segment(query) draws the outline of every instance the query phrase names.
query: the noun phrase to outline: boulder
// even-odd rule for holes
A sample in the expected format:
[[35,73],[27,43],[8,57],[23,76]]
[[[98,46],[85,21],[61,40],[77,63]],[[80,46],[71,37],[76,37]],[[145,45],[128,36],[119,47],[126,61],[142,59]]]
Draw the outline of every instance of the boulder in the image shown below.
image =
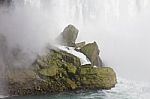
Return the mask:
[[78,34],[78,29],[77,29],[72,25],[68,25],[64,30],[58,37],[56,40],[57,40],[59,44],[72,47],[75,47],[75,42],[77,38]]
[[85,65],[81,67],[79,71],[80,73],[80,82],[82,86],[82,88],[92,89],[93,88],[109,89],[113,87],[114,87],[117,82],[116,77],[116,75],[112,68],[108,67],[100,67],[96,68],[91,66],[92,65]]
[[50,52],[46,55],[39,57],[34,63],[32,68],[37,67],[33,69],[26,69],[21,70],[19,69],[13,70],[9,72],[8,83],[8,91],[10,95],[36,95],[45,94],[53,92],[59,92],[76,90],[81,89],[109,89],[113,87],[114,87],[117,82],[116,79],[116,75],[114,71],[109,67],[94,67],[90,65],[85,65],[81,66],[80,62],[74,63],[76,59],[76,61],[81,61],[75,56],[70,56],[68,60],[63,56],[68,57],[70,54],[66,52],[59,50],[50,50]]
[[51,47],[54,49],[47,49],[48,52],[41,56],[38,56],[36,60],[33,63],[31,67],[23,69],[24,68],[17,68],[9,70],[7,74],[6,75],[8,76],[6,80],[7,82],[8,88],[7,92],[12,96],[21,95],[21,96],[26,95],[38,95],[52,93],[54,92],[73,91],[81,89],[110,89],[115,86],[117,82],[116,75],[112,68],[108,67],[100,67],[102,66],[102,62],[99,56],[100,51],[96,42],[85,45],[85,42],[83,42],[75,44],[75,40],[76,40],[78,34],[78,30],[73,26],[69,24],[64,30],[59,37],[59,40],[61,40],[61,45],[76,47],[81,49],[77,49],[82,53],[85,54],[92,64],[85,65],[81,65],[80,59],[78,57],[57,48]]
[[100,51],[99,50],[98,46],[96,42],[92,43],[90,43],[82,47],[81,46],[80,52],[81,52],[87,56],[87,57],[91,62],[92,66],[102,66],[102,62],[99,56]]

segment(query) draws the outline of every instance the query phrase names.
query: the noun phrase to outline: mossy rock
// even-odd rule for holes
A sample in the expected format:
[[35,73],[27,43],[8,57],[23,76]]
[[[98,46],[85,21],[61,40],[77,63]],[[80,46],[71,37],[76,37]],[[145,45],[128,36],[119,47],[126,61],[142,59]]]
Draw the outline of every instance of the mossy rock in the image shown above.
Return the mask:
[[27,80],[31,80],[36,79],[37,74],[32,70],[31,69],[21,68],[15,68],[7,71],[7,76],[6,74],[7,79],[8,79],[13,82],[20,82],[21,83],[26,81]]
[[90,65],[85,65],[82,67],[80,67],[80,75],[93,75],[97,74],[97,68],[95,68]]
[[60,51],[60,53],[62,56],[62,60],[68,63],[70,63],[74,65],[75,66],[81,66],[81,63],[79,58],[78,57],[64,51]]
[[75,66],[81,66],[81,63],[79,58],[78,57],[64,51],[60,50],[51,50],[50,53],[49,57],[50,55],[51,57],[49,61],[50,63],[51,61],[54,62],[54,60],[57,64],[60,63],[61,64],[66,63],[73,64]]
[[84,66],[80,68],[80,78],[82,86],[88,88],[98,88],[105,89],[109,89],[113,87],[114,87],[117,82],[116,79],[116,75],[112,68],[108,67],[98,67],[96,68],[89,65],[85,66]]
[[[78,33],[78,31],[74,26],[70,25],[66,27],[61,35],[62,41],[63,39],[62,45],[72,46],[77,47],[81,47],[81,49],[77,49],[88,57],[92,64],[88,65],[85,65],[81,66],[81,63],[79,58],[71,54],[53,47],[51,47],[55,49],[47,49],[48,51],[45,55],[39,56],[37,58],[33,64],[32,65],[30,69],[16,69],[8,72],[8,79],[7,77],[8,85],[8,93],[13,96],[14,95],[37,95],[46,94],[54,92],[59,92],[76,90],[81,89],[109,89],[113,87],[114,87],[117,82],[116,79],[116,75],[112,68],[108,67],[101,67],[99,66],[102,66],[102,62],[99,56],[99,50],[98,46],[96,42],[85,45],[85,42],[82,42],[75,45],[75,41],[77,37]],[[2,39],[5,44],[5,38],[4,40]],[[94,67],[95,65],[99,67]]]
[[57,74],[59,69],[58,66],[50,66],[47,68],[39,70],[39,74],[43,76],[45,76],[52,77],[57,75],[55,74]]
[[35,61],[33,65],[38,69],[43,69],[54,65],[60,67],[64,64],[73,64],[75,66],[81,66],[81,63],[79,58],[71,54],[61,50],[50,50],[50,51],[47,55],[41,56]]
[[85,54],[90,60],[95,60],[95,56],[99,55],[99,50],[98,46],[96,42],[92,43],[89,43],[81,48],[81,52]]
[[89,60],[90,60],[92,65],[95,66],[100,66],[98,67],[102,66],[102,62],[99,56],[100,51],[99,50],[98,46],[96,42],[92,42],[94,43],[90,43],[82,47],[81,46],[80,52],[81,52],[86,55]]
[[72,90],[77,88],[77,86],[75,82],[75,81],[72,80],[68,78],[65,79],[66,85],[66,86]]
[[71,73],[75,75],[77,70],[77,67],[71,64],[67,64],[69,65],[66,65],[67,72]]

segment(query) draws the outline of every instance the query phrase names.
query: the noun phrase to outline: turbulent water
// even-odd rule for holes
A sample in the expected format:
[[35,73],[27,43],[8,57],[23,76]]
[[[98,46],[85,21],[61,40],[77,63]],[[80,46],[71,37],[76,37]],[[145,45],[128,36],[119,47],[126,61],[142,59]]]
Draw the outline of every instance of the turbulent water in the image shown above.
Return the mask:
[[[17,46],[26,51],[31,52],[26,55],[33,53],[40,52],[44,45],[52,41],[62,30],[66,25],[71,24],[75,25],[79,30],[78,42],[79,41],[85,40],[89,42],[94,40],[99,44],[101,53],[100,54],[102,59],[105,64],[114,68],[118,75],[127,79],[118,79],[118,83],[115,88],[110,90],[96,91],[90,91],[73,93],[69,92],[58,94],[44,96],[22,97],[12,97],[12,99],[149,99],[150,95],[150,79],[149,74],[150,66],[149,68],[150,50],[150,41],[149,37],[150,25],[150,0],[13,0],[10,2],[8,2],[12,0],[4,0],[6,1],[0,0],[0,34],[4,34],[8,40],[8,44],[10,49]],[[3,98],[2,91],[5,90],[5,85],[4,87],[1,80],[0,82],[0,98]],[[9,59],[12,64],[12,57],[10,52],[5,55],[2,51],[0,54],[1,55],[9,56],[5,59]],[[0,65],[6,65],[4,61],[3,57],[0,56]],[[5,72],[1,68],[0,73]]]

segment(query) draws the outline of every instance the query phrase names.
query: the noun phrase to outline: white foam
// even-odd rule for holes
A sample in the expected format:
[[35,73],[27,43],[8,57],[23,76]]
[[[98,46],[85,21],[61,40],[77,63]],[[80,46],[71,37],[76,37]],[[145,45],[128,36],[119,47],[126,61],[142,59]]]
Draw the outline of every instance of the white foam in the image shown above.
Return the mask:
[[81,65],[90,64],[92,63],[89,61],[89,60],[83,53],[76,51],[74,47],[60,46],[58,46],[59,49],[67,52],[68,53],[72,54],[76,56],[80,59]]
[[3,98],[5,98],[9,96],[0,95],[0,99]]

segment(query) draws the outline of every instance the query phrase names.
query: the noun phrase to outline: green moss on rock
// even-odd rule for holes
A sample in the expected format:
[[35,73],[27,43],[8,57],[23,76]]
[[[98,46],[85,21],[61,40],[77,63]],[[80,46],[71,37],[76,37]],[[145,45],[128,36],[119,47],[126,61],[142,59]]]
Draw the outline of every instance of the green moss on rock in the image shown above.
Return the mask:
[[58,66],[50,66],[47,68],[39,70],[39,74],[43,76],[50,76],[48,77],[56,76],[56,75],[58,72]]
[[[79,51],[80,51],[87,56],[87,58],[91,61],[91,65],[85,65],[81,66],[81,63],[79,58],[75,56],[64,51],[60,50],[56,48],[52,49],[48,49],[48,53],[44,55],[40,56],[39,55],[33,64],[32,64],[31,68],[24,69],[20,69],[16,68],[14,70],[10,69],[10,71],[8,71],[7,79],[8,83],[8,88],[7,92],[11,95],[36,95],[45,94],[53,92],[60,92],[73,90],[82,89],[109,89],[113,87],[114,87],[117,82],[116,79],[116,75],[112,68],[108,67],[100,67],[102,66],[102,62],[99,56],[99,51],[98,46],[96,42],[85,45],[85,42],[83,42],[76,44],[75,43],[78,33],[78,31],[74,26],[70,25],[69,26],[65,28],[63,32],[60,36],[61,41],[62,40],[61,44],[69,46],[79,47],[82,49],[75,49]],[[97,67],[92,67],[96,65]]]
[[71,80],[67,78],[65,79],[66,83],[66,86],[72,90],[77,88],[76,82]]
[[116,79],[116,75],[112,68],[108,67],[100,67],[96,68],[89,65],[85,66],[84,66],[80,68],[80,80],[83,87],[88,88],[96,88],[109,89],[113,87],[114,87],[117,82]]
[[77,70],[77,67],[71,64],[70,64],[66,66],[67,70],[67,72],[71,73],[75,75]]
[[57,50],[50,50],[50,53],[47,54],[38,58],[33,65],[37,65],[40,67],[33,69],[29,69],[25,71],[17,70],[16,69],[15,73],[11,72],[9,79],[9,90],[8,92],[12,95],[28,95],[45,94],[51,92],[59,92],[72,90],[81,89],[109,89],[113,87],[114,87],[117,82],[116,79],[116,75],[112,68],[106,67],[98,67],[96,68],[91,65],[85,65],[81,66],[80,59],[75,56],[63,51]]

